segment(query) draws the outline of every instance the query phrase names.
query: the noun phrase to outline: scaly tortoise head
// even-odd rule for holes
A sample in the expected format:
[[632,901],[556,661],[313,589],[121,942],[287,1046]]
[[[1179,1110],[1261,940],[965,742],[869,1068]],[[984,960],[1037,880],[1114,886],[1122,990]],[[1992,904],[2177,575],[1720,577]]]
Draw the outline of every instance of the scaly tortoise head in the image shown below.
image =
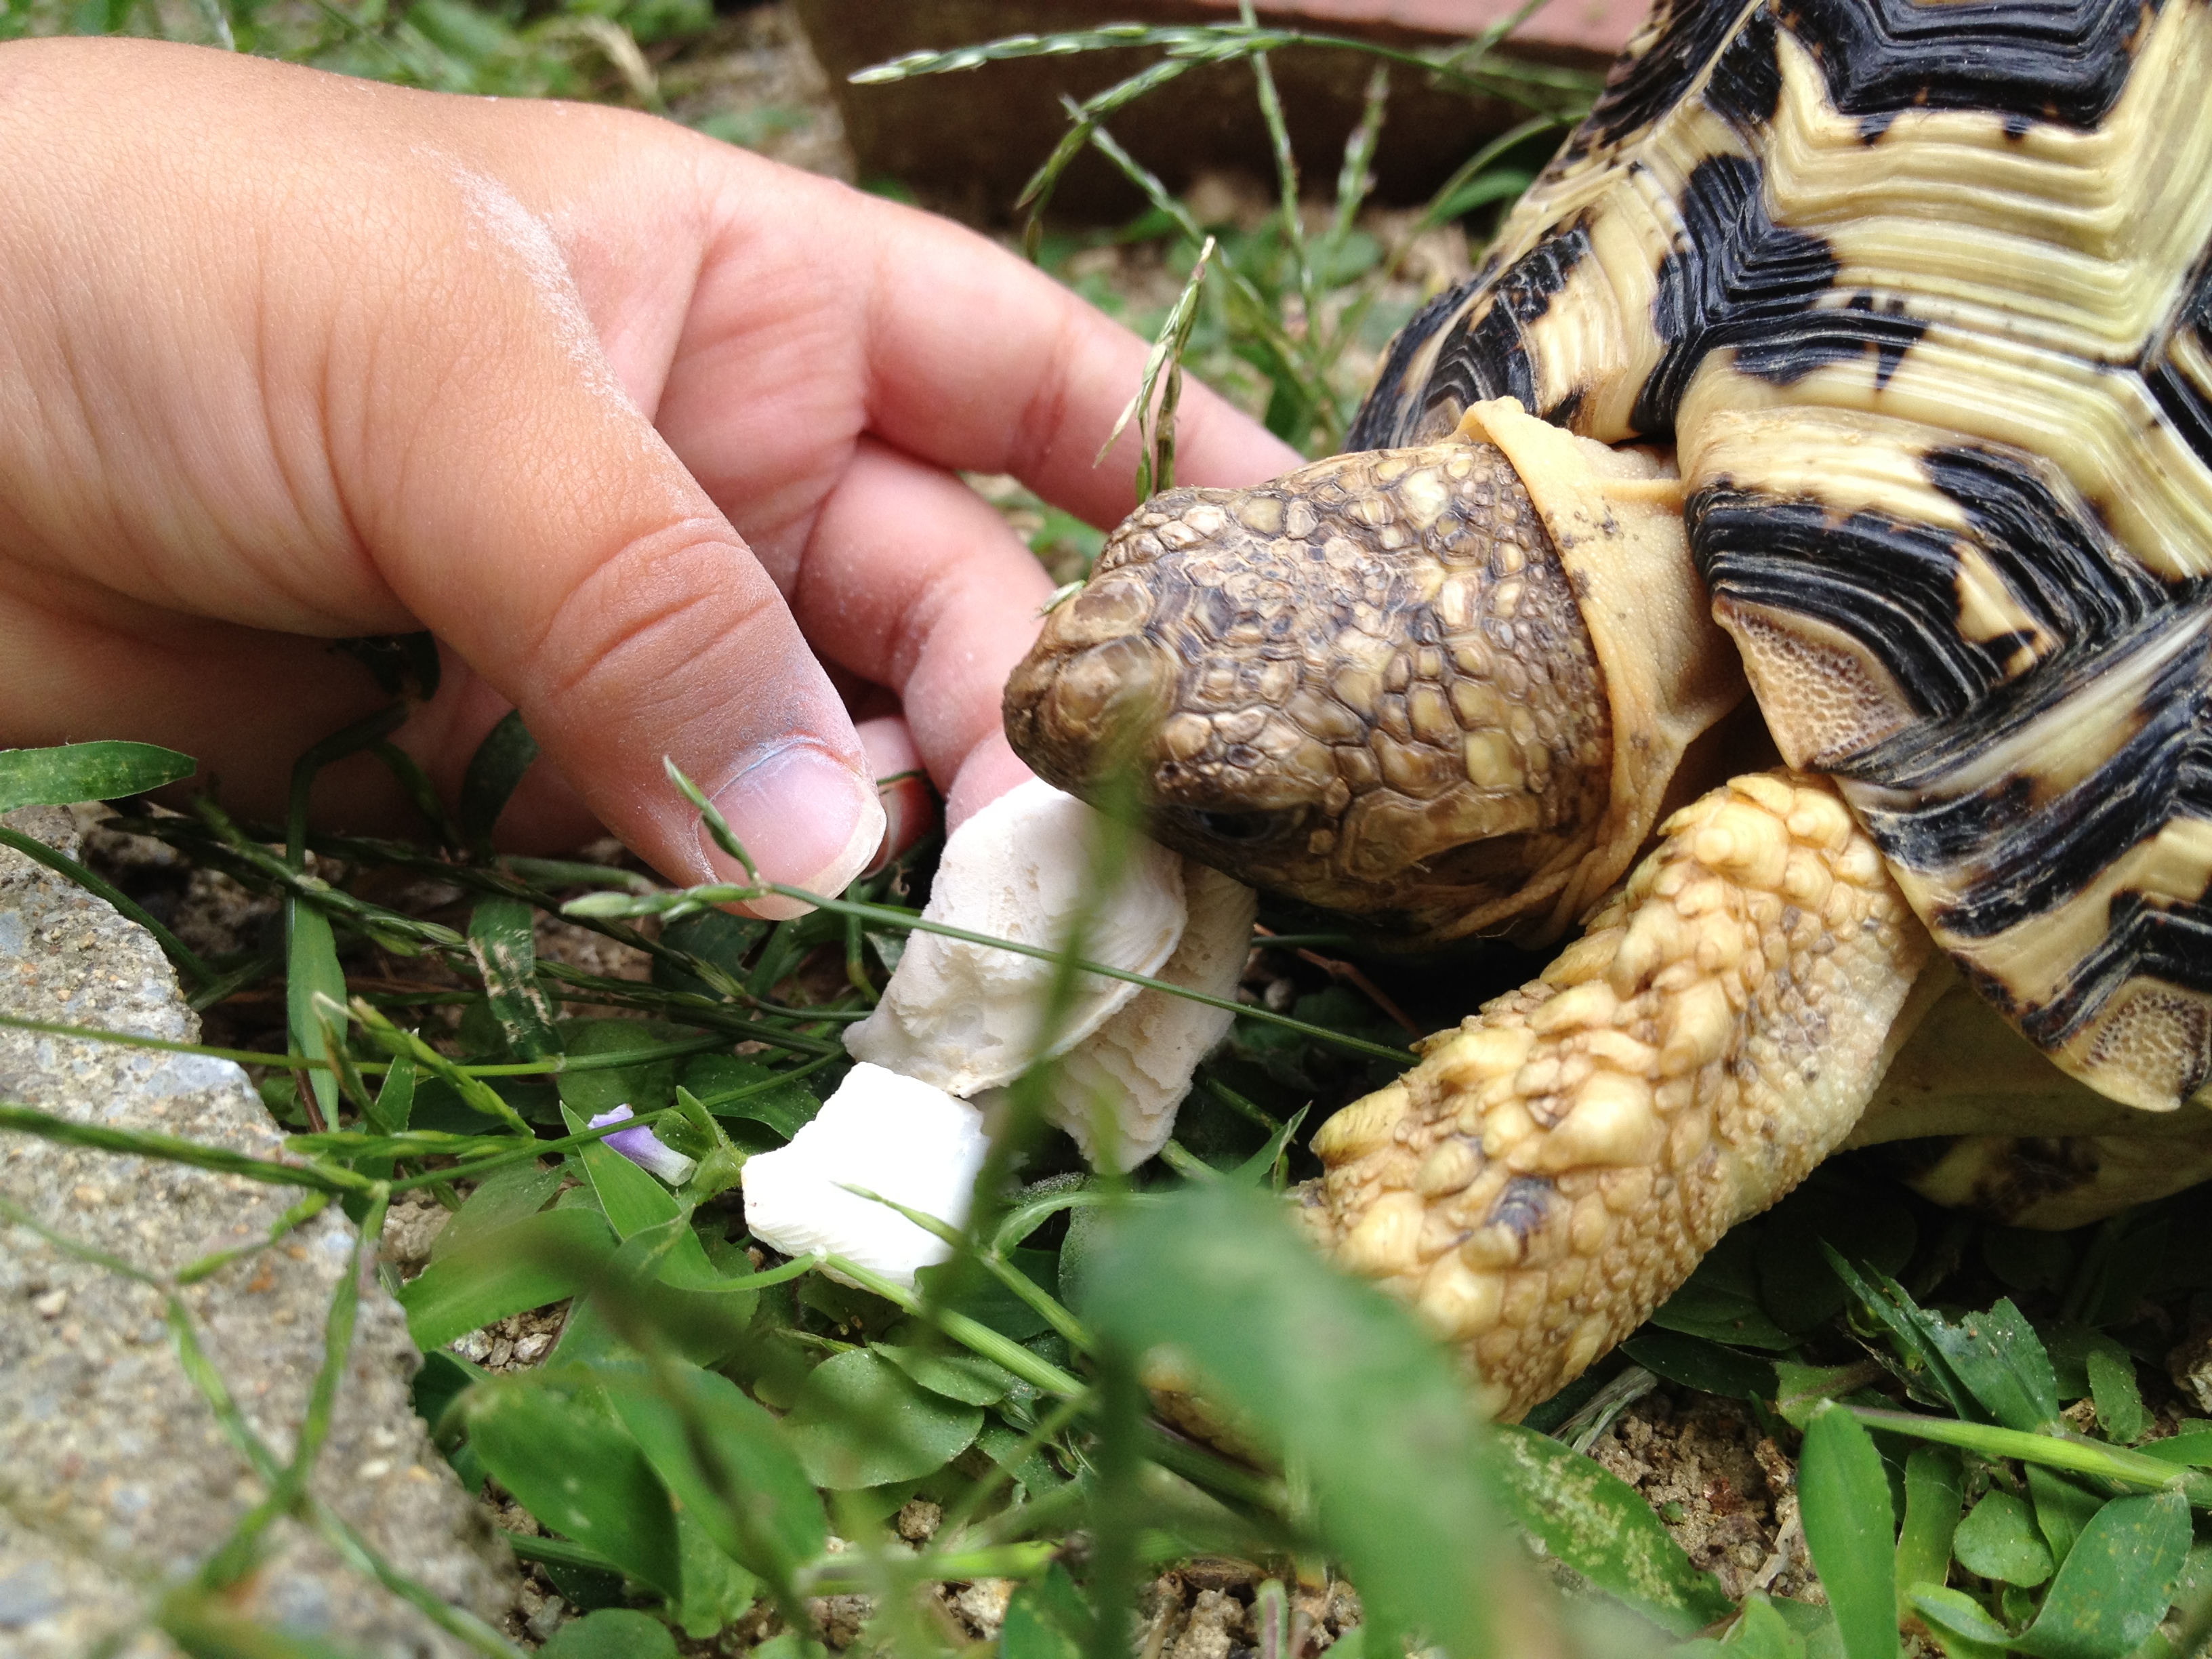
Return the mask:
[[1127,769],[1152,834],[1177,849],[1253,883],[1414,939],[1486,933],[1537,940],[1556,935],[1615,883],[1659,814],[1684,750],[1742,695],[1732,649],[1708,621],[1681,536],[1678,495],[1663,460],[1568,437],[1504,401],[1479,407],[1443,442],[1329,459],[1248,491],[1177,489],[1140,508],[1109,541],[1085,590],[1054,610],[1005,692],[1009,739],[1039,775],[1074,793],[1097,796],[1115,768]]
[[1005,713],[1013,745],[1048,781],[1089,794],[1114,764],[1129,766],[1156,837],[1249,881],[1403,931],[1466,932],[1521,910],[1584,850],[1605,811],[1610,720],[1587,632],[1544,525],[1516,475],[1495,447],[1449,442],[1419,450],[1335,457],[1250,491],[1179,489],[1156,498],[1114,534],[1085,591],[1050,613],[1037,646],[1008,683]]

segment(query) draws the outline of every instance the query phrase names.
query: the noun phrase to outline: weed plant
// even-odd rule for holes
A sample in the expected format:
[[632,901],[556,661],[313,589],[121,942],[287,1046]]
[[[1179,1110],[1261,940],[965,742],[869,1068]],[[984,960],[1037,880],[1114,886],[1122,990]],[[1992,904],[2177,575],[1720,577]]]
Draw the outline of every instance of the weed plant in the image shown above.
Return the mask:
[[[393,1196],[426,1188],[453,1212],[427,1271],[400,1284],[362,1245],[330,1308],[325,1362],[292,1456],[279,1459],[234,1407],[180,1294],[235,1254],[159,1279],[177,1354],[265,1493],[192,1571],[150,1594],[141,1617],[192,1654],[323,1655],[325,1644],[240,1624],[225,1601],[288,1512],[476,1652],[508,1654],[507,1639],[396,1573],[310,1487],[362,1291],[380,1271],[427,1355],[414,1398],[461,1480],[512,1496],[543,1528],[510,1540],[580,1614],[551,1644],[563,1659],[754,1648],[768,1659],[820,1653],[819,1597],[870,1597],[864,1645],[917,1658],[969,1646],[932,1589],[994,1578],[1016,1585],[994,1644],[1007,1659],[1120,1659],[1147,1644],[1135,1615],[1148,1574],[1209,1553],[1253,1561],[1256,1659],[1304,1659],[1324,1638],[1299,1603],[1340,1569],[1358,1587],[1366,1616],[1336,1637],[1342,1656],[1654,1651],[1883,1659],[1905,1651],[2094,1659],[2198,1652],[2212,1624],[2212,1433],[2161,1364],[2212,1287],[2212,1231],[2187,1194],[2074,1235],[2021,1234],[1931,1211],[1865,1161],[1836,1160],[1777,1210],[1735,1231],[1645,1328],[1522,1426],[1476,1422],[1458,1368],[1391,1302],[1328,1269],[1297,1240],[1281,1192],[1313,1167],[1300,1138],[1323,1114],[1407,1063],[1395,1006],[1310,919],[1269,911],[1279,996],[1248,1006],[1201,1073],[1166,1158],[1124,1181],[1085,1173],[1019,1088],[964,1228],[943,1229],[954,1256],[908,1290],[847,1261],[778,1258],[744,1235],[738,1186],[744,1159],[789,1139],[842,1075],[842,1026],[865,1013],[921,917],[930,849],[839,896],[749,882],[672,892],[621,866],[496,856],[489,830],[536,752],[517,720],[488,738],[450,815],[389,738],[435,676],[418,639],[368,648],[393,701],[301,757],[286,823],[240,825],[209,797],[167,812],[143,797],[193,771],[189,758],[125,743],[0,755],[0,805],[108,799],[117,823],[282,905],[283,931],[264,946],[204,959],[116,884],[11,829],[0,842],[85,884],[153,930],[198,1008],[281,987],[281,1050],[190,1048],[252,1064],[290,1142],[280,1162],[0,1103],[0,1131],[239,1175],[301,1194],[268,1245],[335,1203],[374,1241]],[[1122,237],[1157,240],[1183,288],[1146,326],[1159,341],[1131,404],[1150,490],[1172,483],[1174,404],[1186,369],[1243,387],[1275,430],[1316,453],[1339,442],[1359,391],[1345,365],[1396,326],[1392,281],[1417,233],[1481,220],[1513,196],[1591,91],[1586,80],[1518,66],[1488,39],[1428,57],[1337,42],[1382,59],[1326,208],[1308,205],[1268,73],[1268,53],[1316,37],[1243,24],[1028,37],[899,61],[863,79],[955,71],[992,58],[1152,45],[1157,64],[1082,105],[1027,196],[1041,211],[1060,167],[1086,144],[1119,165],[1152,204]],[[434,0],[173,10],[151,0],[72,9],[11,0],[6,27],[173,32],[418,84],[513,92],[575,89],[580,39],[618,70],[655,31],[697,24],[678,0],[523,13]],[[1583,1453],[1660,1383],[1730,1397],[1800,1459],[1796,1500],[1827,1602],[1729,1597],[1635,1492]],[[1113,113],[1191,67],[1243,64],[1278,143],[1277,210],[1261,227],[1204,224],[1114,143]],[[1438,76],[1530,106],[1387,241],[1360,228],[1391,74]],[[316,836],[305,808],[319,768],[362,751],[381,757],[424,810],[414,842]],[[544,1364],[493,1375],[455,1351],[489,1323],[566,1304]],[[592,973],[538,953],[552,915],[648,955],[649,981]],[[1527,967],[1509,955],[1425,972],[1438,1024]],[[1031,530],[1068,576],[1096,550],[1095,532],[1035,509]],[[672,1182],[605,1144],[642,1125],[690,1161]],[[1198,1385],[1217,1432],[1195,1438],[1146,1387],[1168,1376]],[[148,1275],[0,1200],[0,1217],[115,1273]],[[449,921],[380,902],[398,877],[463,896]],[[769,925],[718,908],[768,890],[812,901],[812,915]],[[1049,1022],[1083,964],[1081,922],[1054,959]],[[887,1523],[915,1498],[939,1506],[934,1533],[908,1540]],[[1100,892],[1126,839],[1110,828],[1095,850]],[[1078,248],[1032,224],[1031,246],[1056,264]],[[741,864],[744,848],[672,773]]]

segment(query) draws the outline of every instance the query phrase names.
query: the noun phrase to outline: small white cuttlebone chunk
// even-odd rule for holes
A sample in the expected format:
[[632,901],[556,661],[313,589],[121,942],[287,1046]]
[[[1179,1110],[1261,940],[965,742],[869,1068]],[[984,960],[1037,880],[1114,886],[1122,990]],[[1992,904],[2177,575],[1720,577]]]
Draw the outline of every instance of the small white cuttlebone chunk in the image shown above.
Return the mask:
[[[924,918],[969,931],[1050,949],[1062,946],[1079,909],[1094,899],[1082,952],[1087,959],[1151,975],[1167,962],[1184,934],[1187,912],[1181,859],[1147,840],[1133,840],[1116,890],[1102,896],[1087,892],[1099,819],[1092,808],[1042,782],[1032,780],[988,805],[949,836]],[[963,1097],[1006,1083],[1038,1057],[1039,1025],[1055,965],[1049,961],[915,931],[875,1012],[846,1033],[846,1046],[854,1058],[918,1079]],[[1059,1027],[1051,1052],[1063,1053],[1089,1037],[1133,1000],[1139,988],[1126,981],[1081,974],[1073,1010]]]
[[[1189,1089],[1196,1066],[1228,1030],[1233,1012],[1145,988],[1091,1036],[1065,1055],[1054,1073],[1045,1115],[1070,1133],[1093,1166],[1127,1171],[1158,1154],[1172,1133],[1177,1109]],[[1171,984],[1232,1000],[1246,961],[1258,902],[1254,890],[1206,866],[1186,860],[1183,872],[1189,918],[1182,941],[1157,976]],[[990,1111],[994,1096],[987,1095],[979,1103]]]
[[894,1210],[844,1188],[859,1187],[957,1227],[966,1219],[975,1182],[989,1148],[981,1111],[929,1084],[864,1063],[854,1066],[839,1088],[785,1147],[749,1158],[742,1170],[745,1221],[754,1237],[791,1256],[832,1253],[910,1287],[918,1269],[946,1260],[951,1247]]

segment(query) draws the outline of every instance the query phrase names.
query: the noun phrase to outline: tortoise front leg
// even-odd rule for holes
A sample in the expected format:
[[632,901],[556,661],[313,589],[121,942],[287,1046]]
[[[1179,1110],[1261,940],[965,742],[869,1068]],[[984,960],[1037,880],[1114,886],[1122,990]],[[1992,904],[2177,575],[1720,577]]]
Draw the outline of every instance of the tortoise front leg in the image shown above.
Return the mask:
[[1342,1262],[1403,1295],[1443,1335],[1464,1344],[1499,1415],[1516,1418],[1564,1385],[1643,1321],[1732,1224],[1776,1202],[1850,1133],[1883,1070],[1901,1010],[1932,949],[1871,843],[1823,778],[1768,772],[1739,778],[1674,815],[1657,848],[1541,977],[1428,1041],[1414,1071],[1334,1115],[1313,1141],[1328,1171],[1308,1194],[1308,1217]]

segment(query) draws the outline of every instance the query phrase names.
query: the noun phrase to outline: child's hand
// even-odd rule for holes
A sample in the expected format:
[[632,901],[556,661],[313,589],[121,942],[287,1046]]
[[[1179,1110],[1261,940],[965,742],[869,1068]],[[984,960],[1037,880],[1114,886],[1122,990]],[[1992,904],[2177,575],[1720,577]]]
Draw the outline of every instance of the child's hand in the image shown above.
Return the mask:
[[[365,672],[327,641],[428,628],[447,646],[443,689],[400,736],[450,797],[474,745],[513,703],[560,775],[535,770],[501,826],[516,843],[574,843],[601,823],[676,880],[731,873],[661,772],[667,754],[715,797],[769,877],[835,891],[876,854],[883,823],[862,744],[820,653],[849,693],[884,686],[905,716],[869,722],[878,771],[921,759],[960,811],[1019,775],[997,732],[1000,683],[1030,638],[1048,580],[1016,537],[949,469],[1013,472],[1048,499],[1102,524],[1131,505],[1131,445],[1096,471],[1091,457],[1136,383],[1145,347],[1014,258],[954,227],[634,114],[418,94],[190,48],[118,41],[34,41],[0,46],[0,142],[9,197],[0,222],[0,740],[25,745],[105,736],[161,742],[201,757],[235,806],[270,813],[297,752],[382,700]],[[1296,464],[1293,453],[1200,387],[1182,405],[1181,470],[1194,483],[1249,483]],[[382,768],[362,759],[334,770],[316,800],[323,817],[368,824],[404,811]]]

